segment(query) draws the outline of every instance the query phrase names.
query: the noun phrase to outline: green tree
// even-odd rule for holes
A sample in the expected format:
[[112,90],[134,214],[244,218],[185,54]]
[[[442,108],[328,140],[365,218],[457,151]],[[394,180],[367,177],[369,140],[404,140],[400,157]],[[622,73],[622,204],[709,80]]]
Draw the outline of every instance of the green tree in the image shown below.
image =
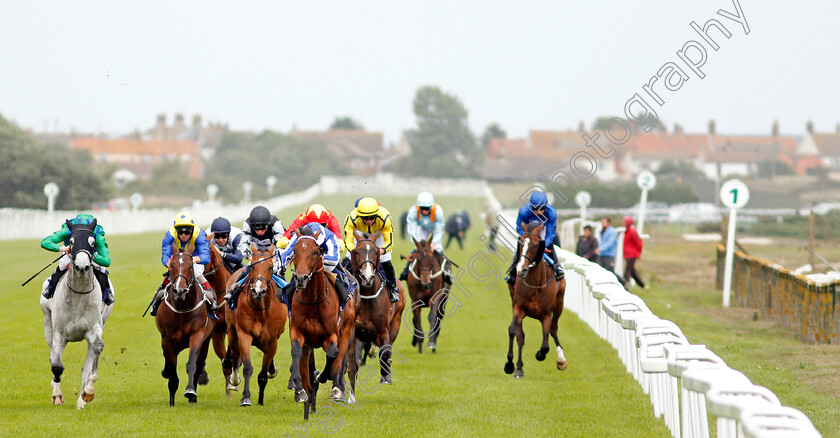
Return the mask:
[[342,129],[351,130],[363,130],[364,126],[358,121],[348,116],[341,117],[336,117],[330,126],[330,130]]
[[437,86],[424,86],[417,90],[413,104],[414,113],[417,118],[417,129],[410,132],[413,139],[410,144],[411,152],[401,163],[401,169],[410,174],[437,177],[476,177],[481,175],[481,167],[484,157],[482,149],[477,146],[475,137],[467,123],[468,112],[460,100],[456,96],[445,93]]
[[0,116],[0,207],[33,208],[44,208],[47,202],[42,189],[47,182],[55,182],[60,186],[60,192],[56,202],[56,209],[90,209],[93,202],[108,199],[114,191],[109,179],[109,167],[98,167],[94,165],[91,155],[85,151],[74,151],[60,145],[44,146],[36,142],[25,132],[11,122]]
[[494,122],[486,127],[481,137],[481,146],[486,149],[491,139],[496,138],[506,139],[507,135],[506,131],[500,127],[498,123]]

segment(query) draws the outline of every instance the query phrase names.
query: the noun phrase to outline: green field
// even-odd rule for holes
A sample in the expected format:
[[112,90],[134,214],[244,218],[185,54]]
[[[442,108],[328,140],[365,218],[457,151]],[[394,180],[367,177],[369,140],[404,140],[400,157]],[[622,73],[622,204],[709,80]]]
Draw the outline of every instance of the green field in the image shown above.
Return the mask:
[[[358,392],[358,405],[353,409],[328,401],[328,391],[320,391],[321,423],[313,416],[305,434],[322,437],[328,430],[339,436],[623,436],[637,437],[668,436],[664,425],[653,417],[649,401],[618,359],[617,354],[569,311],[560,319],[560,334],[569,364],[567,371],[557,371],[550,357],[541,363],[533,358],[541,340],[537,321],[526,321],[525,379],[517,380],[503,373],[507,344],[507,327],[511,318],[508,292],[498,282],[494,287],[463,275],[462,281],[472,297],[458,296],[463,305],[443,322],[437,353],[418,354],[410,345],[410,330],[405,324],[394,347],[405,360],[394,359],[394,386],[372,387],[370,393]],[[219,433],[247,436],[293,436],[307,426],[302,423],[302,405],[296,404],[286,386],[289,357],[288,333],[281,336],[277,362],[281,375],[268,383],[265,406],[238,407],[239,393],[225,399],[219,360],[209,360],[210,385],[198,388],[199,402],[190,406],[181,395],[185,384],[184,363],[179,361],[181,388],[174,408],[169,408],[166,381],[159,376],[163,363],[158,332],[151,317],[140,318],[160,278],[160,234],[108,237],[113,260],[112,275],[118,298],[105,331],[105,349],[101,357],[95,398],[82,413],[74,409],[85,345],[69,344],[64,356],[65,371],[62,386],[67,402],[61,408],[50,405],[50,369],[38,296],[46,272],[24,288],[19,284],[51,260],[53,255],[40,249],[37,241],[4,242],[3,264],[9,274],[2,279],[5,302],[13,310],[0,329],[3,341],[0,368],[7,380],[6,393],[0,400],[0,417],[4,426],[0,434],[10,436],[128,436],[203,436]],[[445,209],[468,208],[475,224],[464,250],[449,248],[448,255],[463,266],[482,247],[477,237],[481,199],[439,199]],[[328,197],[320,200],[337,214],[355,198]],[[397,213],[412,204],[410,198],[381,198],[381,202]],[[394,257],[409,251],[409,243],[398,239]],[[293,211],[278,214],[286,225],[292,220]],[[207,223],[213,218],[197,218]]]

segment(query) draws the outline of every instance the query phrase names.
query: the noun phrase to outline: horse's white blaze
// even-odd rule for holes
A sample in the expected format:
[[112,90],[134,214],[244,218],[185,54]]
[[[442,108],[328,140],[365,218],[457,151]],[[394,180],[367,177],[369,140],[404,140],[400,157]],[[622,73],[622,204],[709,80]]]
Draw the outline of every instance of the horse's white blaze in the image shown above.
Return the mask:
[[362,276],[366,278],[370,278],[373,276],[373,272],[372,265],[368,263],[366,263],[362,271]]
[[523,246],[521,252],[520,259],[517,265],[517,272],[520,273],[525,269],[526,263],[526,259],[525,257],[528,251],[530,241],[526,239],[523,244]]

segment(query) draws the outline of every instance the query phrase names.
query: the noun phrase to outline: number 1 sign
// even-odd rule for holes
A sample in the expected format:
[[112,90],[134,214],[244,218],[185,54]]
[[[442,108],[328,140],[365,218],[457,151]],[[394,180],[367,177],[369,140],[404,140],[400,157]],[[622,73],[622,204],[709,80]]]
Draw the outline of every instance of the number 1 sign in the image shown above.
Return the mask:
[[724,277],[723,294],[723,307],[729,307],[732,278],[732,274],[734,254],[734,244],[736,228],[737,214],[737,210],[746,205],[749,200],[749,190],[745,184],[738,180],[729,180],[722,185],[719,194],[721,202],[727,207],[729,207],[729,221],[728,226]]

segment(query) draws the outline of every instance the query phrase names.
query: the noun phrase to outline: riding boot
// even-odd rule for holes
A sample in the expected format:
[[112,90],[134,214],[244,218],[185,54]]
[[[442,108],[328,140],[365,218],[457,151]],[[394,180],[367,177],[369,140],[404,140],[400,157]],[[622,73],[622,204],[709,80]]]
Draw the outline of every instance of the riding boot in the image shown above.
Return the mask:
[[388,261],[380,263],[385,273],[386,280],[386,284],[389,290],[390,300],[393,304],[399,302],[399,291],[397,287],[397,282],[396,282],[394,269],[392,263]]
[[164,279],[159,287],[156,291],[152,301],[151,307],[150,316],[156,316],[157,310],[164,298],[164,292],[165,288],[169,283],[169,278],[167,272]]
[[340,278],[340,274],[337,274],[335,278],[333,283],[340,305],[340,309],[344,310],[343,309],[348,300],[348,288],[344,280]]
[[283,296],[283,299],[290,312],[291,310],[291,301],[293,297],[296,287],[296,281],[293,275],[291,281],[287,285],[283,287],[281,292]]
[[219,319],[218,315],[215,313],[218,308],[216,304],[216,298],[215,293],[212,288],[206,280],[201,286],[203,291],[204,299],[206,304],[208,316],[210,319],[217,320]]
[[553,268],[556,281],[559,281],[564,278],[564,270],[559,261],[554,251],[549,254],[554,262],[552,266]]
[[249,273],[250,269],[250,265],[244,268],[237,279],[230,291],[226,294],[224,298],[228,301],[237,297],[242,288]]
[[515,253],[510,266],[506,274],[505,280],[507,284],[512,286],[515,284],[516,270],[516,265],[520,256],[520,251],[521,249],[519,245],[517,245],[517,249]]
[[51,299],[55,291],[56,286],[61,277],[65,273],[61,269],[57,267],[54,271],[49,278],[46,286],[42,292],[42,295],[47,299]]
[[94,275],[99,283],[102,293],[102,299],[106,306],[110,305],[114,303],[114,296],[113,292],[110,287],[107,270],[104,272],[94,269]]
[[405,266],[399,277],[399,280],[402,281],[407,281],[410,262],[405,264]]
[[[451,268],[448,262],[446,266],[445,266],[442,274],[444,283],[451,285],[453,284],[453,277],[451,273]],[[444,260],[447,260],[443,253],[438,251],[434,251],[433,255],[434,254],[439,263],[443,267]]]

